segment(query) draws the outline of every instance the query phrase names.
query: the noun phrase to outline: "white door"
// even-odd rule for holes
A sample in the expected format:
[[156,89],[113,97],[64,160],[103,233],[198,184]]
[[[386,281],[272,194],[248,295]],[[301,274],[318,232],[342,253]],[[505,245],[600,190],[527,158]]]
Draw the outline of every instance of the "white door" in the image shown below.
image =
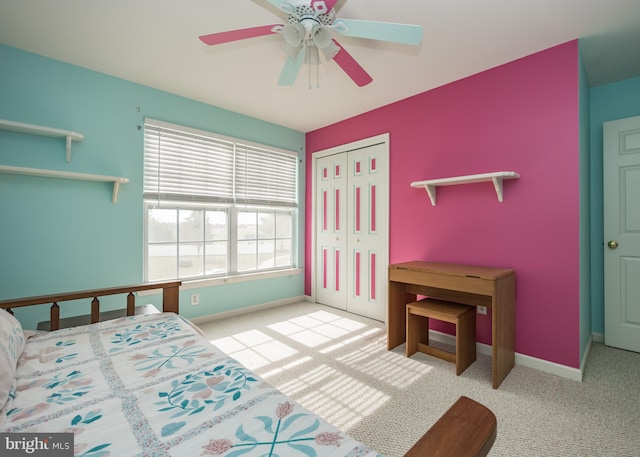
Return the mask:
[[315,288],[316,301],[351,312],[383,321],[386,317],[388,252],[388,142],[378,139],[367,144],[351,144],[316,154],[321,156],[315,160]]
[[604,181],[604,210],[605,332],[605,344],[624,349],[640,352],[640,116],[604,123],[604,155],[603,159]]
[[346,168],[347,160],[346,154],[335,154],[317,160],[316,165],[316,258],[316,301],[328,305],[345,310],[347,306],[347,269],[346,265],[347,225],[346,215],[347,205],[347,172]]
[[347,246],[351,266],[348,270],[351,276],[348,282],[347,297],[347,310],[351,312],[382,321],[386,319],[387,287],[387,268],[386,255],[387,245],[388,195],[386,184],[387,178],[388,161],[386,143],[348,152],[349,189],[348,220],[349,236]]

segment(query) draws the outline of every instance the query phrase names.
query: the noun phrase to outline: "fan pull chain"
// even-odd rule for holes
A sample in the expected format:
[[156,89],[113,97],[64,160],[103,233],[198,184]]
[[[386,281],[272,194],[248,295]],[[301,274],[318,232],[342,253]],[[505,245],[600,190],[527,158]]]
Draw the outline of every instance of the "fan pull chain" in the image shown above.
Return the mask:
[[307,52],[307,67],[308,71],[307,74],[309,81],[309,90],[311,90],[311,52]]
[[319,80],[319,69],[320,63],[319,54],[319,50],[317,50],[316,57],[316,86],[319,90],[320,87]]
[[311,52],[308,52],[306,57],[307,61],[308,73],[308,90],[310,90],[312,89],[311,84]]
[[314,53],[309,51],[305,57],[308,68],[308,89],[312,91],[312,69],[313,63],[311,58],[311,54],[315,54],[316,79],[316,88],[320,89],[319,78],[319,67],[320,63],[319,58],[319,49],[316,47],[313,48],[317,51]]

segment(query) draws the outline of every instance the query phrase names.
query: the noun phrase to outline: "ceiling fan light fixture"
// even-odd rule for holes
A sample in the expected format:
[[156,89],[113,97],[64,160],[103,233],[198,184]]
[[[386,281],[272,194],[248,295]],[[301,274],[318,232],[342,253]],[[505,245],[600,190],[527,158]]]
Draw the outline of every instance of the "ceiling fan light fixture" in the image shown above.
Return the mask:
[[299,23],[293,24],[288,24],[283,27],[282,34],[287,45],[291,47],[297,48],[301,45],[306,34],[305,28]]
[[311,35],[315,46],[323,50],[331,45],[332,43],[333,34],[330,28],[317,24],[312,28]]

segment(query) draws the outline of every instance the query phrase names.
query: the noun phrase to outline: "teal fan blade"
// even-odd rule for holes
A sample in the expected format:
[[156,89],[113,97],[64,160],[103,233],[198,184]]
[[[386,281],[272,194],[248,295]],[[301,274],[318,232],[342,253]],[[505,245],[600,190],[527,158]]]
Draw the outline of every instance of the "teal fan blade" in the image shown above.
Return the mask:
[[268,3],[282,11],[288,13],[291,11],[295,11],[295,7],[285,0],[267,0]]
[[306,47],[302,47],[297,54],[295,58],[288,56],[286,60],[278,81],[278,84],[282,86],[290,86],[294,84],[300,68],[304,60],[306,53]]
[[416,45],[421,42],[423,34],[422,26],[405,24],[345,19],[339,19],[334,22],[335,31],[345,36],[371,39],[412,45]]

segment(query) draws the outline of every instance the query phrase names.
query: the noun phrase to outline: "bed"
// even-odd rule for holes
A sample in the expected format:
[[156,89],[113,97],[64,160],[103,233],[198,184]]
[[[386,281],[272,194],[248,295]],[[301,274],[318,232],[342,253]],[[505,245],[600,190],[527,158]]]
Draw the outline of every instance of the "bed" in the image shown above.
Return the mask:
[[[90,324],[33,334],[23,330],[18,320],[5,310],[0,310],[0,433],[73,433],[73,455],[90,457],[113,456],[190,456],[223,455],[228,457],[251,456],[377,456],[376,452],[297,404],[212,344],[187,320],[178,314],[178,282],[78,292],[0,302],[0,308],[6,309],[52,302],[50,326],[55,330],[60,324],[58,302],[93,296]],[[496,417],[485,407],[463,396],[406,455],[411,456],[486,455],[496,437]],[[163,288],[163,313],[136,315],[134,292],[153,288]],[[99,296],[121,293],[127,289],[126,316],[100,322]],[[464,454],[457,450],[462,445]]]

